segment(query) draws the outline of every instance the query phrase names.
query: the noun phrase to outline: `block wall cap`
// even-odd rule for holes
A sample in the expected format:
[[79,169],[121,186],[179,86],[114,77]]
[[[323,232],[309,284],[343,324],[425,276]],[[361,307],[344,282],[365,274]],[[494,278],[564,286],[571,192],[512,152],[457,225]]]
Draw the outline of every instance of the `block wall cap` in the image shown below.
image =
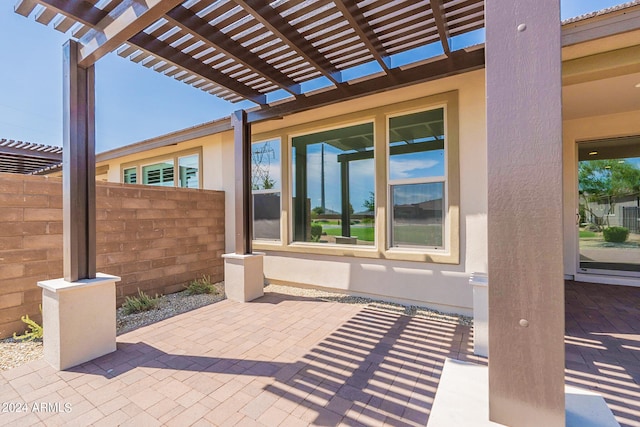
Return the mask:
[[223,254],[222,256],[223,258],[232,259],[244,259],[256,257],[261,257],[265,256],[265,253],[261,252],[254,252],[250,254],[239,254],[233,253]]
[[84,279],[74,282],[70,282],[62,278],[38,282],[38,286],[55,293],[61,292],[102,285],[104,284],[117,282],[121,280],[119,276],[114,276],[101,273],[97,273],[95,279]]

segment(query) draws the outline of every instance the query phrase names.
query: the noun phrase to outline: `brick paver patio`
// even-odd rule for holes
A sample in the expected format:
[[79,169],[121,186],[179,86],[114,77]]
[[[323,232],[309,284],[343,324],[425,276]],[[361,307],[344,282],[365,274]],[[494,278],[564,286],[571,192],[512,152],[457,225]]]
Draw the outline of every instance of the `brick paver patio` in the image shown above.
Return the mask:
[[[273,426],[336,425],[426,425],[445,357],[484,362],[472,354],[471,328],[441,321],[413,318],[376,309],[271,293],[248,305],[225,301],[119,336],[117,352],[66,372],[56,372],[42,360],[0,373],[0,394],[3,402],[26,403],[26,412],[0,413],[0,425],[169,425]],[[567,283],[567,383],[602,392],[621,425],[640,426],[640,340],[639,329],[640,289]]]
[[566,305],[566,365],[565,378],[567,384],[596,391],[604,397],[619,423],[623,426],[640,426],[640,288],[567,282],[565,295]]

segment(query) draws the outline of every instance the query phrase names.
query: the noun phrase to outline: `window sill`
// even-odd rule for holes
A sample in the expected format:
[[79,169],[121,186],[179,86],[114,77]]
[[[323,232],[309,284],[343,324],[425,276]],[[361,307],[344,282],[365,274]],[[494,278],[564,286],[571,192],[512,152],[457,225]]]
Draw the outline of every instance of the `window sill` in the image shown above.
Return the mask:
[[287,245],[280,242],[269,243],[262,241],[253,241],[253,246],[254,250],[267,251],[272,251],[302,254],[336,256],[375,259],[384,259],[402,261],[443,264],[459,264],[459,255],[450,253],[445,251],[429,251],[417,249],[394,248],[383,251],[376,247],[372,247],[368,248],[364,246],[327,244],[299,243],[292,243]]

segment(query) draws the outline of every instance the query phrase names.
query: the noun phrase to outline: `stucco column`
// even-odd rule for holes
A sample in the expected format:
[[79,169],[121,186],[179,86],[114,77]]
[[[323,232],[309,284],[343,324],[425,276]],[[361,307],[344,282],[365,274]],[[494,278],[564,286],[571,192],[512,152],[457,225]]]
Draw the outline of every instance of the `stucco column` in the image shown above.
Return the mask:
[[562,255],[562,145],[560,0],[526,1],[522,0],[487,0],[485,4],[486,22],[486,58],[488,182],[489,361],[489,407],[491,420],[508,426],[563,426],[565,422],[564,377],[564,292]]

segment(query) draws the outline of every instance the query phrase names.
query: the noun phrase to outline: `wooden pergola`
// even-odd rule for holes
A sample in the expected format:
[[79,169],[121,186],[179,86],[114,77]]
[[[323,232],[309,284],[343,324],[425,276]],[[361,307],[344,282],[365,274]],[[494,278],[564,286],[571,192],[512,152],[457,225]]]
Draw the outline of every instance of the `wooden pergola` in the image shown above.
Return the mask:
[[46,168],[54,167],[62,162],[62,148],[40,144],[13,140],[8,140],[4,138],[0,140],[0,172],[7,173],[29,174],[34,173]]
[[[257,105],[253,109],[232,114],[236,152],[236,254],[251,254],[250,124],[372,94],[479,69],[487,67],[487,108],[489,192],[490,355],[489,394],[492,420],[511,425],[564,425],[563,351],[562,245],[546,236],[561,235],[561,81],[559,0],[533,2],[526,0],[272,0],[19,0],[15,11],[70,35],[71,39],[65,46],[64,209],[65,279],[69,281],[95,277],[94,63],[111,52],[233,103],[246,99]],[[483,44],[457,50],[452,47],[452,39],[486,27],[486,52]],[[513,215],[539,215],[540,233],[532,230],[530,221]],[[525,248],[506,246],[514,239],[528,242]],[[532,176],[537,180],[534,188],[521,189]],[[542,177],[539,167],[545,161],[548,167]]]

